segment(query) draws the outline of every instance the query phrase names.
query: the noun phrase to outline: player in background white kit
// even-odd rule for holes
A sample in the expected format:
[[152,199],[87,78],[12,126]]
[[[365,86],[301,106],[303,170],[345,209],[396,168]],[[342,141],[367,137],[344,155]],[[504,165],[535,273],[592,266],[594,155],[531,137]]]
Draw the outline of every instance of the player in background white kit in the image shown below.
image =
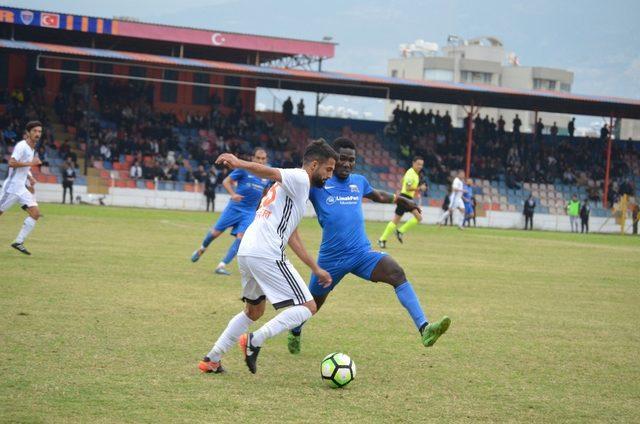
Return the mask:
[[454,180],[452,184],[452,190],[449,198],[450,200],[448,210],[444,211],[438,222],[439,226],[445,224],[450,214],[453,218],[453,224],[458,226],[459,229],[463,229],[465,210],[464,204],[462,198],[464,191],[464,186],[463,182],[465,178],[465,171],[460,170],[457,177]]
[[[314,258],[309,255],[302,242],[297,227],[305,211],[311,185],[321,188],[332,175],[338,155],[325,140],[318,140],[311,143],[304,152],[302,168],[292,169],[273,168],[254,162],[243,161],[230,154],[221,154],[215,162],[233,169],[245,169],[260,178],[266,178],[276,182],[262,199],[254,220],[244,234],[238,253],[238,261],[243,289],[242,298],[245,303],[244,310],[231,319],[227,327],[198,366],[202,372],[224,373],[220,359],[238,340],[245,356],[245,362],[252,373],[256,373],[256,361],[262,344],[268,339],[302,324],[314,315],[317,308],[305,282],[286,257],[285,250],[287,244],[318,278],[322,286],[329,286],[332,282],[330,274],[318,266]],[[277,309],[288,307],[256,331],[247,334],[248,328],[264,314],[265,298]]]
[[42,124],[38,121],[31,121],[26,124],[26,134],[25,139],[16,144],[9,162],[9,172],[0,192],[0,216],[18,201],[25,208],[29,216],[25,219],[22,227],[17,237],[11,246],[27,256],[31,254],[25,247],[23,243],[34,227],[40,216],[39,208],[32,190],[34,181],[30,173],[30,168],[41,164],[40,159],[35,156],[35,147],[42,135]]

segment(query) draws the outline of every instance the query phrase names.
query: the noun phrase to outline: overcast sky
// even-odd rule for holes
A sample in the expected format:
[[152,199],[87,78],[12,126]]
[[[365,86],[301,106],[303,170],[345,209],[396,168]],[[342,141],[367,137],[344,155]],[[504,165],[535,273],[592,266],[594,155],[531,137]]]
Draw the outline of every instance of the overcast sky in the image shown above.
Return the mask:
[[[414,1],[404,0],[324,0],[320,1],[290,0],[208,0],[150,1],[113,0],[107,1],[34,0],[30,1],[3,1],[6,5],[106,17],[129,15],[144,21],[221,30],[317,40],[328,34],[337,42],[336,57],[323,65],[324,69],[371,74],[385,74],[388,59],[399,55],[398,45],[420,39],[435,42],[442,46],[450,33],[467,38],[483,35],[492,35],[502,39],[507,52],[516,52],[523,66],[544,66],[568,69],[575,73],[572,91],[578,93],[640,98],[640,1],[636,0],[564,0],[532,0],[526,1],[481,0]],[[336,106],[347,106],[372,113],[376,118],[382,118],[382,102],[368,101],[331,96],[324,103]],[[259,99],[266,104],[269,97],[262,94]],[[312,112],[312,107],[309,99],[307,111]]]

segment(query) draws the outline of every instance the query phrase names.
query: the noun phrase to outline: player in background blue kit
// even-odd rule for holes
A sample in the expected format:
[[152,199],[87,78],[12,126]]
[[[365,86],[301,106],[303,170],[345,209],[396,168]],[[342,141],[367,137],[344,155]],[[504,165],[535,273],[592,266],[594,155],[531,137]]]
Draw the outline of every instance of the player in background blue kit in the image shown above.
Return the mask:
[[[373,189],[364,176],[352,173],[356,159],[355,145],[350,139],[340,138],[334,141],[333,147],[339,155],[333,177],[327,180],[323,188],[311,188],[309,198],[313,205],[322,229],[322,240],[317,264],[330,273],[333,281],[329,287],[322,287],[315,276],[311,277],[309,288],[319,310],[332,290],[346,274],[351,273],[371,282],[384,282],[394,287],[397,298],[407,311],[421,335],[423,345],[428,347],[434,344],[440,336],[446,332],[450,324],[450,319],[445,316],[439,321],[429,324],[411,284],[407,279],[403,270],[394,259],[384,253],[372,250],[371,245],[366,235],[364,217],[362,209],[362,199],[367,198],[378,203],[395,203],[409,211],[419,208],[411,199]],[[302,325],[291,331],[288,338],[288,347],[290,352],[295,354],[300,352]]]
[[465,209],[465,214],[463,224],[463,226],[467,225],[468,226],[470,225],[470,221],[474,214],[474,210],[472,202],[473,192],[472,180],[469,177],[463,187],[463,193],[462,198]]
[[[196,262],[206,250],[213,240],[220,236],[226,229],[231,228],[231,235],[236,238],[225,256],[216,268],[215,274],[231,275],[225,266],[230,263],[236,255],[245,231],[254,219],[256,211],[265,189],[269,186],[270,181],[256,176],[242,169],[234,169],[224,180],[222,184],[229,193],[231,198],[218,220],[204,238],[201,247],[195,250],[191,258],[192,262]],[[266,149],[256,148],[253,153],[252,161],[264,165],[267,161]],[[234,181],[236,184],[235,191],[233,185]]]

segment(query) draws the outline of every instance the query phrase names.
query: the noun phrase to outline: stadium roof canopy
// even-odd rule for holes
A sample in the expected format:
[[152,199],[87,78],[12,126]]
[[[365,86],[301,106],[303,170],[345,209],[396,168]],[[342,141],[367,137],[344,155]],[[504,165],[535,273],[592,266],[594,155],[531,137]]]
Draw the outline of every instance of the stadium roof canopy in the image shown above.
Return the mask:
[[110,19],[4,6],[0,6],[0,38],[8,38],[29,41],[44,41],[75,46],[111,49],[115,48],[131,51],[181,57],[208,58],[239,63],[262,64],[298,57],[298,62],[308,64],[318,60],[332,58],[335,53],[335,44],[330,42],[304,40],[229,32],[141,22],[125,18]]
[[[130,52],[0,39],[0,48],[36,51],[44,56],[62,58],[88,57],[95,61],[122,62],[145,64],[171,69],[178,69],[254,78],[258,87],[262,87],[389,99],[491,107],[597,116],[612,116],[618,118],[640,119],[640,100],[610,97],[580,95],[556,91],[518,90],[494,86],[402,79],[380,76],[371,76],[334,72],[320,72],[250,65],[190,58],[185,58]],[[117,75],[102,75],[117,77]]]

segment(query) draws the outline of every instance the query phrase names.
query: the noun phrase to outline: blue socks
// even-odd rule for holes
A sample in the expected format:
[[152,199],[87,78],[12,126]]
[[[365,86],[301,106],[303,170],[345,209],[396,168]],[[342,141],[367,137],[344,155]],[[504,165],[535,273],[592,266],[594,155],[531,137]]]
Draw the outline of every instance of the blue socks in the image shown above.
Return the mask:
[[406,281],[395,288],[396,295],[399,301],[409,313],[417,328],[420,332],[425,327],[428,322],[422,309],[419,301],[410,282]]
[[240,244],[241,240],[240,238],[236,238],[230,247],[226,255],[222,260],[225,264],[229,264],[234,258],[237,254]]
[[214,238],[211,232],[207,232],[207,233],[204,239],[203,238],[202,246],[206,248],[209,246],[214,239]]

